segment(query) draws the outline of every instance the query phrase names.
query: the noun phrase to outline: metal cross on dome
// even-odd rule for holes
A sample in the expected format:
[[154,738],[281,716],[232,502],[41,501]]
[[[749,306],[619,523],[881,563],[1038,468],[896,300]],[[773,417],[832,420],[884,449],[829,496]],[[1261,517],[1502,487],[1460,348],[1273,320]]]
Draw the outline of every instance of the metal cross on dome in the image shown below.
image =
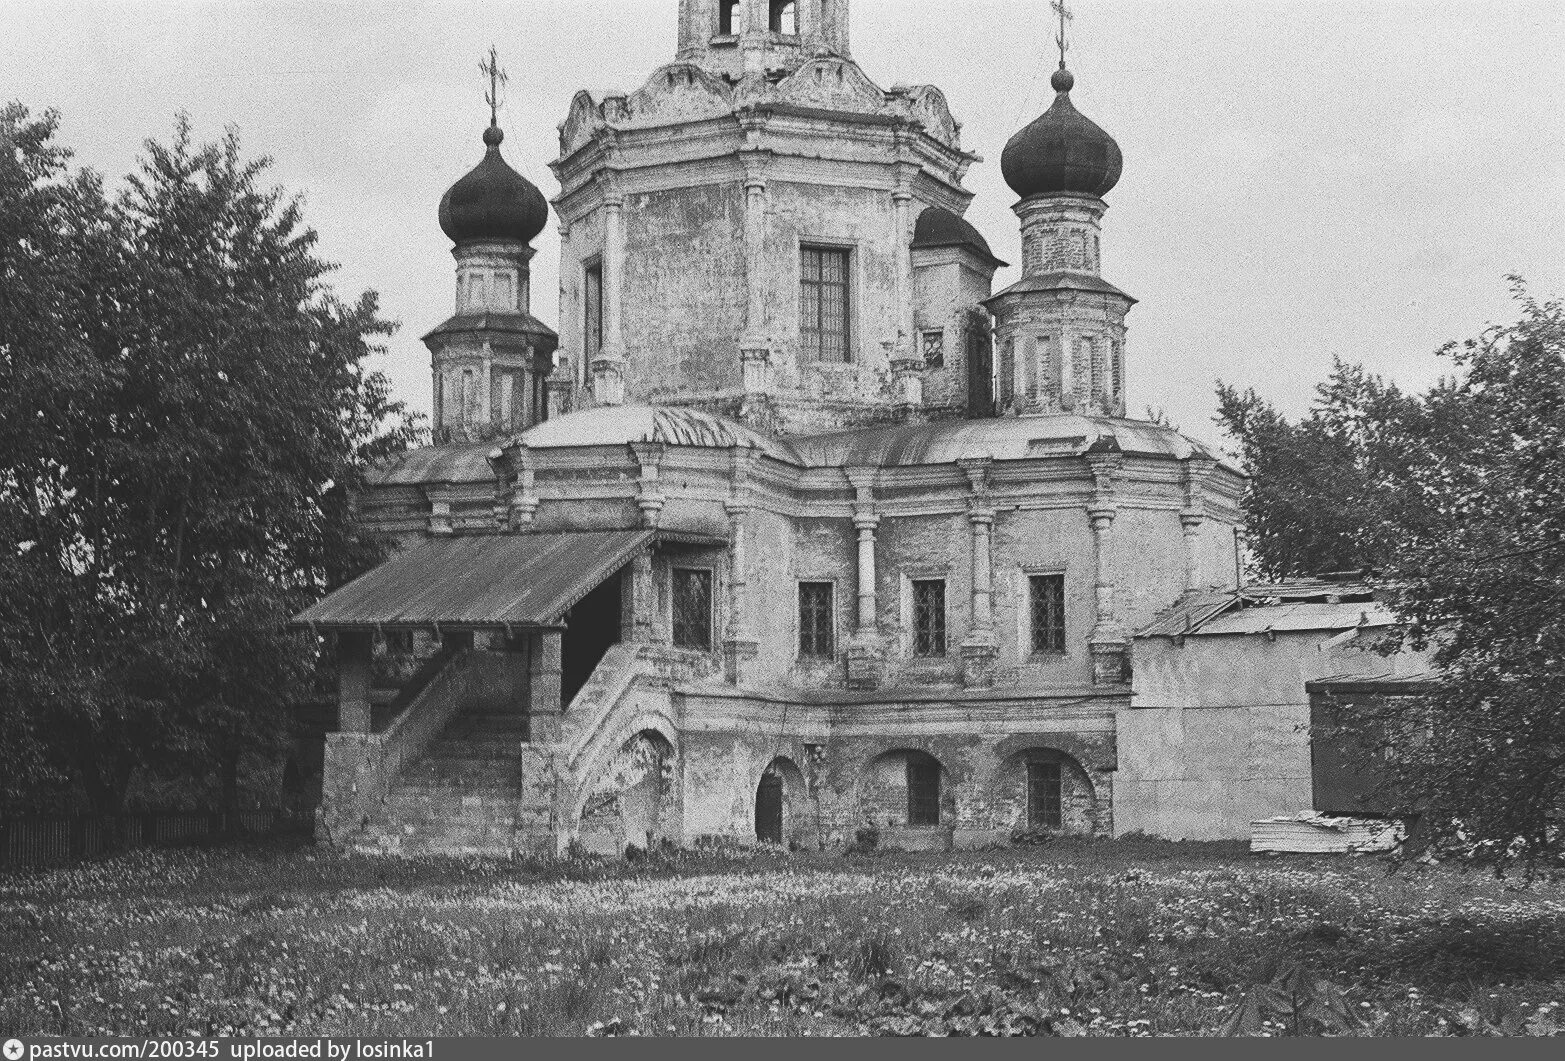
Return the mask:
[[497,126],[497,111],[502,104],[501,91],[508,82],[508,75],[498,64],[496,46],[491,45],[487,60],[481,60],[479,65],[481,73],[489,79],[489,88],[484,97],[491,110],[491,126]]
[[1056,40],[1060,55],[1060,68],[1066,68],[1066,54],[1068,47],[1066,34],[1067,24],[1073,20],[1074,16],[1068,7],[1066,0],[1052,0],[1051,7],[1059,16],[1059,32]]

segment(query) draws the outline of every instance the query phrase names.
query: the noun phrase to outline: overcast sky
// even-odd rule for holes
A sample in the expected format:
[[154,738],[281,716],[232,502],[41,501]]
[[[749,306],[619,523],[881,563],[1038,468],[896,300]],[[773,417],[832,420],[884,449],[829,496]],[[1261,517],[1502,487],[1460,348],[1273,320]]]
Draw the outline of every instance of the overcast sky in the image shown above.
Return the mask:
[[[1437,346],[1515,317],[1504,275],[1521,273],[1540,297],[1565,294],[1565,4],[1557,0],[1226,0],[1075,0],[1074,102],[1120,142],[1125,176],[1109,195],[1102,254],[1104,276],[1140,300],[1131,314],[1127,369],[1131,409],[1161,408],[1188,433],[1211,439],[1216,378],[1251,387],[1297,414],[1337,354],[1416,388],[1442,372]],[[429,408],[428,354],[417,338],[449,315],[454,295],[450,249],[435,220],[440,194],[480,159],[486,115],[476,63],[492,41],[510,73],[506,158],[552,197],[558,126],[576,89],[635,88],[674,54],[677,0],[501,0],[440,3],[103,3],[0,0],[0,97],[63,112],[61,138],[83,162],[115,180],[132,167],[146,137],[168,137],[176,111],[188,111],[203,139],[237,125],[247,152],[273,156],[275,182],[300,193],[345,297],[373,287],[399,328],[384,363],[399,395],[421,411]],[[984,156],[966,180],[977,196],[968,214],[1004,260],[1019,261],[1019,233],[997,160],[1009,135],[1048,106],[1052,39],[1046,0],[853,0],[853,55],[878,85],[935,83],[964,125],[963,146]],[[533,311],[552,326],[557,318],[558,238],[552,225],[537,242]]]

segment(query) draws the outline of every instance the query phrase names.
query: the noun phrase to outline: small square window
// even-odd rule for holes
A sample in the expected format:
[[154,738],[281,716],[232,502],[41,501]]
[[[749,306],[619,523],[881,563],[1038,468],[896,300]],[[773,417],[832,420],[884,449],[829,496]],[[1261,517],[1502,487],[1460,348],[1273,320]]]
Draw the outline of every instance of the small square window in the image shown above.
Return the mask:
[[712,571],[705,569],[693,569],[675,568],[672,573],[672,637],[675,647],[710,651],[712,646]]
[[800,582],[799,587],[799,655],[806,658],[829,659],[834,658],[833,584],[829,582]]
[[946,655],[945,581],[941,579],[914,580],[912,584],[913,606],[913,654],[918,657],[942,657]]
[[1067,649],[1064,613],[1064,576],[1059,574],[1029,576],[1029,587],[1031,626],[1031,649],[1034,654],[1063,652]]

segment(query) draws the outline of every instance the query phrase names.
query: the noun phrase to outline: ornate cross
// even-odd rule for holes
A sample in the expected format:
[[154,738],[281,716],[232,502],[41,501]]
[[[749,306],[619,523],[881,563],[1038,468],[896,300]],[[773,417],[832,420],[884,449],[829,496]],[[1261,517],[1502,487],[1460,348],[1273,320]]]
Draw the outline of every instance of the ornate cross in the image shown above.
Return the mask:
[[1066,68],[1066,53],[1068,49],[1066,33],[1068,23],[1073,21],[1073,13],[1069,10],[1066,0],[1052,0],[1051,7],[1059,16],[1059,32],[1056,40],[1060,55],[1060,68]]
[[508,81],[508,75],[498,64],[496,48],[491,44],[487,60],[480,60],[480,72],[489,79],[489,88],[484,97],[491,110],[491,126],[497,126],[497,111],[501,103],[501,91]]

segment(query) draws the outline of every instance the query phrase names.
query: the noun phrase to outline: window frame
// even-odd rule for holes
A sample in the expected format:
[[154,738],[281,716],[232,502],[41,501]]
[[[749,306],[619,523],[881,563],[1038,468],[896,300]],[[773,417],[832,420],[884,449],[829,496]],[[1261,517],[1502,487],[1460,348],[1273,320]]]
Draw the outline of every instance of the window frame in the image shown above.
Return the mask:
[[[797,657],[800,661],[828,662],[836,659],[838,642],[836,581],[827,579],[798,579],[796,595],[796,638]],[[823,632],[826,640],[826,649],[825,653],[806,650],[805,637],[806,632],[804,595],[806,587],[824,588],[826,595],[824,622],[823,628],[816,632]]]
[[[942,574],[917,577],[909,576],[909,623],[910,631],[909,648],[911,656],[916,659],[942,660],[948,658],[950,643],[948,578]],[[920,625],[920,587],[939,585],[938,651],[926,651],[923,640],[924,632]],[[937,647],[930,643],[930,649]],[[931,642],[934,636],[931,632]]]
[[[905,763],[906,790],[907,796],[906,818],[908,828],[938,828],[941,824],[941,802],[944,794],[940,763],[932,757],[908,757]],[[916,786],[915,773],[926,774]]]
[[[717,595],[717,575],[714,567],[700,564],[671,564],[669,570],[669,640],[673,647],[692,651],[711,652],[715,650],[715,637],[717,629],[716,603]],[[706,637],[704,645],[680,643],[679,606],[678,602],[680,577],[681,573],[696,573],[706,576]]]
[[[801,238],[799,243],[797,288],[800,360],[805,363],[827,365],[847,365],[856,363],[855,342],[858,331],[855,318],[857,304],[856,289],[856,273],[858,258],[856,245],[819,238]],[[807,300],[805,294],[807,285],[814,284],[819,291],[828,282],[818,279],[812,281],[807,277],[806,254],[841,255],[843,276],[841,298],[842,320],[842,356],[838,358],[823,357],[824,344],[820,339],[828,333],[818,328],[808,329],[805,322]],[[817,307],[825,306],[825,302],[818,297]],[[818,308],[816,316],[818,322],[823,316]],[[816,337],[813,343],[808,338],[812,334]]]
[[[1029,656],[1033,658],[1053,658],[1067,653],[1069,628],[1066,609],[1066,573],[1062,570],[1030,570],[1023,572],[1026,601],[1026,643]],[[1047,647],[1040,647],[1038,606],[1039,600],[1034,587],[1041,580],[1048,580],[1058,584],[1057,636]]]
[[[1029,760],[1025,763],[1026,805],[1027,827],[1034,829],[1064,829],[1064,766],[1059,760]],[[1037,775],[1045,775],[1040,786]]]

